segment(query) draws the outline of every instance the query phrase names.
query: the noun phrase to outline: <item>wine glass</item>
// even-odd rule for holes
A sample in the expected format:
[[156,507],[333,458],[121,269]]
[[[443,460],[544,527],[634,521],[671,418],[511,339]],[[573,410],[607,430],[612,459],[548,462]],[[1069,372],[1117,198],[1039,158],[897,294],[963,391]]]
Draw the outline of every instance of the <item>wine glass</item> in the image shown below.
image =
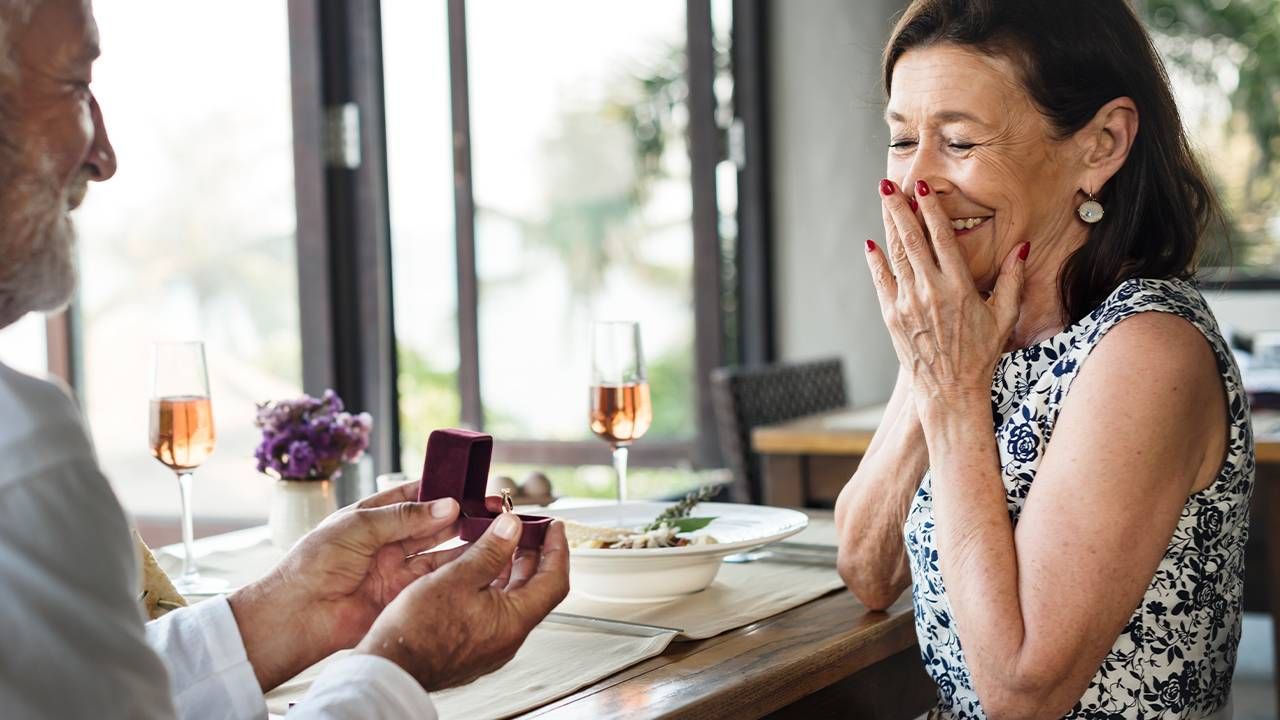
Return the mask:
[[211,595],[227,590],[227,584],[224,580],[200,576],[193,553],[192,478],[194,470],[207,460],[214,448],[215,438],[204,346],[202,342],[178,342],[174,343],[158,343],[153,346],[152,390],[150,402],[149,439],[153,456],[177,475],[181,497],[184,556],[182,573],[175,581],[175,587],[182,595]]
[[595,322],[592,334],[592,361],[590,425],[593,432],[611,445],[614,466],[618,476],[618,502],[624,502],[628,499],[627,484],[628,446],[647,432],[652,420],[652,408],[641,348],[639,324],[631,321]]

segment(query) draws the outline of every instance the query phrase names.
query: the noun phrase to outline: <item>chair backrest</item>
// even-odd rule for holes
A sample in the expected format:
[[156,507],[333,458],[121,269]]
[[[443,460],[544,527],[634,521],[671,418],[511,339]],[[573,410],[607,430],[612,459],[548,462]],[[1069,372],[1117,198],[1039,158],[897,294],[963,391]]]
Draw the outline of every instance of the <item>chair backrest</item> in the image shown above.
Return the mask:
[[838,357],[800,363],[784,363],[765,366],[718,368],[711,373],[712,396],[721,448],[726,462],[734,475],[733,499],[742,502],[760,502],[762,495],[762,473],[759,458],[751,449],[750,436],[753,428],[845,406],[847,401],[842,362]]

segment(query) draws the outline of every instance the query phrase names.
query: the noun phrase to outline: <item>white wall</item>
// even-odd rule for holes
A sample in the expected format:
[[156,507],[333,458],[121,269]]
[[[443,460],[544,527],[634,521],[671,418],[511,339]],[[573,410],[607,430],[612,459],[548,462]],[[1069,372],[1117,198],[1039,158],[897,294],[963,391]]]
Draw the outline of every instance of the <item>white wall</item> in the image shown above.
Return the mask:
[[779,0],[769,4],[770,105],[773,212],[775,317],[779,354],[781,360],[801,360],[831,355],[843,356],[851,400],[855,405],[884,401],[891,391],[897,364],[882,322],[863,255],[865,240],[883,238],[877,184],[884,173],[887,135],[883,120],[883,97],[879,83],[879,57],[891,27],[891,15],[902,9],[902,0],[807,0],[796,2]]
[[1205,295],[1221,326],[1249,335],[1262,331],[1271,331],[1280,330],[1280,291],[1257,291],[1217,292],[1205,291]]

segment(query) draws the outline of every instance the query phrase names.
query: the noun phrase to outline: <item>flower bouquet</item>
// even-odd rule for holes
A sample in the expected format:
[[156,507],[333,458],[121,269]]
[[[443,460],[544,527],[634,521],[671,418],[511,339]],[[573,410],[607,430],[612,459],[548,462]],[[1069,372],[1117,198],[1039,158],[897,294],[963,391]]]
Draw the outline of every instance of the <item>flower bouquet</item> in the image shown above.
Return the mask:
[[262,432],[262,439],[255,452],[258,470],[277,479],[269,520],[273,543],[285,550],[337,509],[336,495],[331,480],[338,476],[342,465],[358,460],[368,447],[372,421],[368,413],[351,414],[345,411],[341,400],[331,388],[318,399],[305,395],[299,398],[265,403],[258,406],[255,424]]
[[368,447],[372,421],[368,413],[353,415],[345,411],[341,398],[330,388],[318,399],[305,395],[296,399],[259,404],[255,425],[262,430],[262,439],[255,453],[259,472],[268,473],[280,479],[296,481],[325,480],[333,478],[343,464],[357,461]]

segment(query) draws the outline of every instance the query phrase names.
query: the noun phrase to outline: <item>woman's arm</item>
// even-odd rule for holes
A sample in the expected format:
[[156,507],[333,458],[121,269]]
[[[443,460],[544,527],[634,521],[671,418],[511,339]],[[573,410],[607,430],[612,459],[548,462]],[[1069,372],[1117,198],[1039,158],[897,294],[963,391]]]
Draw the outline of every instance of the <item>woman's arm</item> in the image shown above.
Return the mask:
[[936,528],[941,570],[975,689],[990,718],[1059,716],[1068,711],[1083,692],[1143,596],[1163,556],[1189,494],[1208,485],[1216,476],[1225,452],[1226,408],[1222,384],[1212,353],[1200,332],[1181,318],[1161,313],[1145,313],[1118,324],[1094,349],[1068,395],[1015,531],[1008,517],[997,449],[991,435],[974,429],[991,427],[990,401],[984,394],[922,402],[923,425],[932,465]]
[[903,538],[903,526],[912,500],[928,464],[928,455],[906,373],[900,370],[882,422],[854,475],[842,490],[836,503],[835,519],[839,540],[838,570],[847,587],[870,609],[879,610],[889,607],[911,582]]

